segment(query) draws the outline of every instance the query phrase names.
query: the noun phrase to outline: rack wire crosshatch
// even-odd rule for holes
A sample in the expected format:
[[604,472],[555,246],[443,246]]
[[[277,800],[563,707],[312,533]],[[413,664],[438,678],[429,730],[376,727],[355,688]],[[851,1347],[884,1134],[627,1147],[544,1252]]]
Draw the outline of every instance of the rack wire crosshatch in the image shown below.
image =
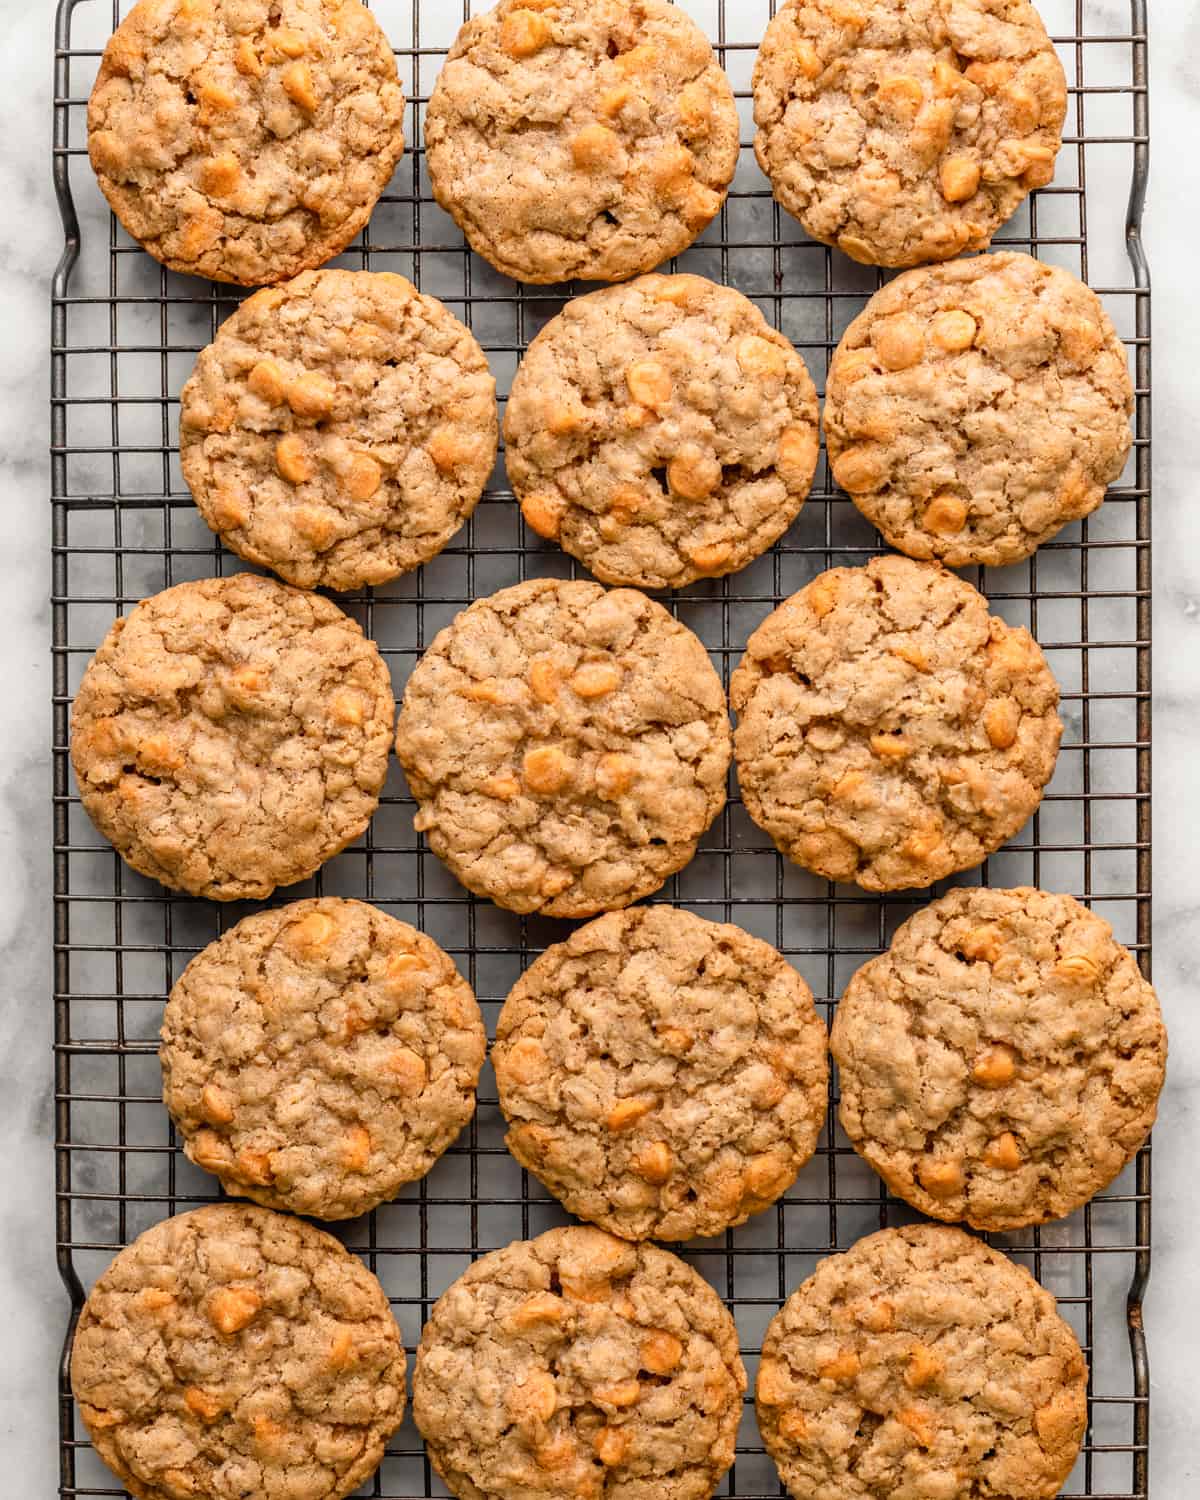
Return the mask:
[[[172,894],[131,872],[90,825],[74,790],[68,759],[70,701],[84,667],[116,614],[171,583],[239,568],[198,519],[177,466],[178,393],[194,359],[242,294],[166,272],[127,238],[107,213],[86,161],[86,103],[102,48],[130,0],[59,0],[55,46],[54,175],[67,238],[52,291],[53,741],[57,1255],[75,1319],[88,1288],[117,1250],[158,1219],[215,1197],[214,1182],[184,1159],[161,1104],[155,1040],[165,994],[192,954],[246,912]],[[1130,352],[1137,386],[1136,443],[1127,471],[1102,510],[1018,567],[969,574],[1005,618],[1031,626],[1064,688],[1065,747],[1044,804],[1027,829],[967,881],[1067,890],[1102,912],[1150,973],[1150,300],[1139,226],[1148,170],[1147,0],[1039,0],[1072,85],[1059,173],[996,238],[1076,271],[1101,294]],[[1063,1224],[994,1239],[1054,1291],[1091,1364],[1089,1435],[1065,1493],[1095,1500],[1148,1500],[1149,1376],[1140,1305],[1150,1269],[1150,1148],[1107,1192]],[[408,151],[364,235],[338,264],[402,271],[472,326],[505,393],[525,344],[564,303],[568,290],[516,286],[473,257],[430,195],[419,134],[425,102],[458,25],[493,0],[373,0],[394,46],[409,104]],[[840,333],[881,278],[807,238],[775,203],[753,160],[749,76],[774,0],[679,0],[705,27],[734,83],[742,118],[742,162],[726,209],[679,265],[740,288],[802,349],[819,387]],[[426,1180],[340,1234],[382,1278],[411,1354],[432,1302],[476,1255],[565,1219],[507,1155],[489,1069],[474,1122]],[[656,897],[744,927],[776,944],[807,977],[826,1017],[848,978],[932,892],[880,899],[823,883],[784,862],[746,816],[735,793],[693,862]],[[319,892],[366,898],[427,931],[453,954],[478,994],[490,1027],[515,977],[566,925],[504,913],[464,892],[413,832],[407,791],[396,768],[367,835],[308,883],[276,894],[276,903]],[[831,1127],[786,1199],[734,1232],[685,1251],[733,1308],[751,1378],[767,1320],[818,1259],[884,1224],[909,1220]],[[529,576],[574,574],[576,565],[523,529],[500,467],[475,517],[437,560],[384,589],[341,598],[389,660],[397,692],[432,635],[472,599]],[[831,484],[823,461],[811,499],[783,542],[745,571],[674,595],[670,606],[705,642],[726,677],[759,620],[818,571],[880,551],[878,538]],[[90,1448],[70,1395],[65,1355],[61,1381],[60,1496],[97,1497],[123,1493]],[[364,1495],[396,1500],[442,1494],[409,1417]],[[720,1492],[753,1500],[782,1494],[747,1403],[734,1467]]]

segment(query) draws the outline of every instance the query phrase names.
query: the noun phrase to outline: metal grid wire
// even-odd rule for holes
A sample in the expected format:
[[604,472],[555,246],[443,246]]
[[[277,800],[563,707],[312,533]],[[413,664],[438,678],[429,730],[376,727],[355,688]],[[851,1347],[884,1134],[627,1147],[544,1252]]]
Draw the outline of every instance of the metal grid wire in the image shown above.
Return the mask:
[[[69,705],[83,669],[115,615],[172,582],[238,570],[197,517],[177,466],[178,393],[194,359],[242,294],[166,272],[137,248],[109,217],[86,162],[85,105],[102,48],[128,0],[59,0],[55,67],[54,166],[67,240],[52,292],[52,400],[56,1123],[58,1259],[74,1310],[112,1255],[154,1221],[215,1197],[215,1182],[184,1159],[161,1104],[155,1040],[165,994],[193,953],[247,911],[174,895],[128,870],[82,814],[68,764]],[[1019,567],[970,574],[1005,618],[1031,626],[1064,688],[1065,741],[1056,776],[1031,826],[966,882],[1038,884],[1077,895],[1103,913],[1150,973],[1150,375],[1148,278],[1138,233],[1147,159],[1146,0],[1041,0],[1071,84],[1067,136],[1054,186],[1039,192],[997,239],[1072,269],[1099,290],[1129,350],[1138,392],[1135,453],[1104,508]],[[1150,1267],[1149,1149],[1106,1194],[1062,1224],[995,1239],[1055,1292],[1091,1363],[1091,1420],[1085,1448],[1065,1493],[1106,1500],[1147,1497],[1148,1375],[1139,1304]],[[410,99],[407,154],[365,234],[340,264],[402,271],[471,324],[505,393],[523,348],[575,288],[521,288],[476,259],[430,196],[420,135],[425,102],[457,26],[486,0],[375,0]],[[742,289],[802,350],[820,387],[839,334],[882,278],[811,242],[774,201],[751,156],[750,70],[775,0],[680,0],[711,36],[738,94],[743,144],[741,169],[720,218],[678,265]],[[384,1281],[411,1355],[432,1302],[478,1254],[565,1220],[555,1204],[507,1156],[489,1068],[474,1122],[426,1180],[340,1233]],[[743,811],[736,790],[694,861],[659,896],[773,941],[806,976],[826,1017],[848,978],[932,892],[880,899],[820,881],[782,860]],[[476,989],[490,1027],[517,974],[566,926],[510,914],[466,894],[413,833],[407,788],[394,770],[377,817],[361,842],[278,902],[320,892],[365,898],[420,927],[449,949]],[[912,1219],[828,1126],[816,1155],[785,1199],[738,1230],[685,1251],[733,1309],[751,1377],[767,1320],[818,1259],[880,1226]],[[572,576],[573,563],[524,529],[500,467],[474,519],[436,561],[387,587],[342,599],[388,659],[397,692],[432,635],[472,599],[533,575]],[[823,460],[812,496],[785,540],[740,575],[691,587],[668,601],[728,676],[755,624],[818,571],[878,552],[879,539],[831,483]],[[63,1366],[60,1495],[88,1497],[122,1493],[90,1448],[74,1410]],[[365,1494],[392,1499],[442,1494],[409,1418]],[[782,1494],[747,1404],[735,1464],[721,1492],[748,1498]]]

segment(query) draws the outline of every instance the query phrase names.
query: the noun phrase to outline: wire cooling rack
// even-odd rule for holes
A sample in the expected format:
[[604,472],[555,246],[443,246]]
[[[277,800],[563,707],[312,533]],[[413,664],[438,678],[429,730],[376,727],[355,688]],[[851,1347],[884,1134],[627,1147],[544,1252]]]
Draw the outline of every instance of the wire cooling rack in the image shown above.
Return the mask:
[[[178,394],[195,358],[242,294],[164,271],[126,237],[107,212],[86,161],[85,107],[103,45],[129,0],[59,0],[55,59],[54,170],[67,241],[52,287],[52,411],[56,1137],[57,1256],[74,1311],[113,1254],[154,1221],[214,1198],[214,1180],[185,1161],[161,1104],[156,1039],[165,993],[194,953],[247,911],[174,895],[128,870],[82,814],[68,762],[69,706],[83,669],[114,617],[172,582],[238,570],[196,515],[177,461]],[[971,574],[1000,614],[1035,631],[1064,689],[1065,742],[1053,783],[1030,827],[965,882],[1032,883],[1075,894],[1103,913],[1150,973],[1150,302],[1139,228],[1148,165],[1146,0],[1040,0],[1071,84],[1067,136],[1054,185],[1038,193],[996,240],[1072,269],[1100,292],[1129,350],[1138,390],[1135,452],[1104,508],[1017,567]],[[1150,1154],[1147,1148],[1111,1189],[1065,1223],[994,1239],[1055,1292],[1090,1361],[1090,1431],[1066,1493],[1098,1500],[1140,1500],[1148,1495],[1148,1371],[1140,1305],[1150,1266]],[[470,0],[374,0],[393,44],[409,101],[407,153],[365,234],[340,264],[403,272],[474,328],[506,393],[522,350],[574,289],[520,288],[474,257],[430,195],[420,135],[426,99]],[[774,0],[682,0],[712,38],[738,93],[744,151],[728,207],[679,265],[741,289],[799,346],[821,386],[833,347],[880,277],[811,242],[775,204],[753,161],[749,73]],[[480,1253],[565,1220],[507,1154],[489,1068],[474,1122],[426,1180],[340,1233],[382,1278],[411,1353],[433,1300]],[[658,897],[737,924],[776,944],[807,977],[826,1017],[848,978],[932,892],[880,899],[822,882],[781,860],[734,796],[690,865]],[[412,831],[412,803],[397,769],[365,839],[277,901],[321,892],[367,899],[422,928],[452,953],[478,993],[488,1024],[529,958],[566,933],[565,924],[517,917],[467,895]],[[738,1230],[685,1251],[733,1309],[752,1378],[766,1322],[819,1258],[911,1213],[889,1200],[837,1131],[826,1128],[817,1154],[785,1199]],[[573,574],[573,563],[523,528],[500,466],[474,519],[441,556],[411,577],[343,601],[384,651],[398,691],[435,632],[472,599],[530,576]],[[878,538],[830,482],[824,460],[802,516],[770,554],[733,578],[696,585],[669,600],[728,675],[758,621],[820,570],[880,551]],[[63,1364],[60,1495],[90,1497],[122,1494],[89,1446],[73,1405]],[[409,1418],[364,1494],[394,1500],[442,1494]],[[721,1492],[759,1500],[782,1493],[747,1404],[734,1467]]]

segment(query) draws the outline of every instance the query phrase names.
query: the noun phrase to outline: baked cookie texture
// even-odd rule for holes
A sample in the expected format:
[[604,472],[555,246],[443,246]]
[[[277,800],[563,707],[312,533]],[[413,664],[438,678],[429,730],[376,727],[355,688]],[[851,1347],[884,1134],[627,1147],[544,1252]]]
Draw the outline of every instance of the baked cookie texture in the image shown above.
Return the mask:
[[828,1077],[826,1034],[806,983],[773,947],[730,925],[710,922],[684,911],[660,906],[604,915],[544,952],[520,979],[501,1010],[492,1056],[502,1109],[511,1126],[505,1144],[572,1212],[628,1239],[684,1240],[737,1226],[783,1194],[813,1153],[825,1118]]
[[473,249],[504,274],[529,283],[552,283],[575,278],[616,281],[644,272],[686,249],[719,212],[733,177],[739,153],[739,124],[732,89],[700,27],[681,9],[660,0],[505,0],[463,25],[434,88],[424,129],[432,189],[439,204],[455,219]]
[[137,1500],[188,1500],[249,1495],[295,1500],[341,1500],[372,1474],[383,1458],[386,1441],[400,1424],[405,1404],[405,1354],[386,1294],[372,1273],[330,1235],[299,1220],[253,1206],[222,1203],[166,1219],[121,1251],[96,1284],[78,1320],[71,1361],[71,1383],[84,1422],[98,1454]]
[[303,880],[362,833],[376,808],[387,772],[394,703],[388,671],[373,642],[332,602],[252,574],[182,583],[144,600],[113,626],[86,670],[73,707],[71,756],[83,806],[98,828],[134,869],[170,887],[215,900],[264,899],[275,887]]
[[300,586],[345,589],[380,584],[431,559],[474,511],[494,464],[498,440],[494,381],[477,340],[441,303],[398,275],[332,269],[305,273],[283,286],[261,290],[242,304],[200,356],[181,396],[181,461],[184,475],[204,519],[236,553]]
[[652,892],[692,857],[699,839],[723,807],[732,738],[722,686],[700,640],[656,602],[633,590],[607,590],[589,581],[531,580],[475,602],[437,636],[409,679],[398,723],[396,749],[419,807],[414,825],[465,886],[511,910],[581,918],[625,906]]
[[1030,191],[1052,181],[1066,113],[1067,89],[1064,71],[1035,7],[1026,0],[788,0],[767,28],[753,78],[757,158],[780,202],[812,236],[867,264],[904,268],[987,247],[995,230],[1012,216]]
[[1133,387],[1123,345],[1096,295],[1073,275],[1023,254],[1006,253],[907,272],[877,293],[845,332],[830,366],[825,414],[827,444],[834,477],[891,545],[911,556],[957,567],[973,564],[1000,566],[1021,561],[1068,523],[1092,513],[1104,500],[1106,487],[1120,476],[1132,444]]
[[846,1253],[827,1257],[789,1299],[768,1328],[757,1380],[757,1414],[764,1442],[795,1500],[906,1500],[993,1496],[1014,1500],[1052,1500],[1075,1463],[1087,1424],[1087,1368],[1076,1337],[1057,1311],[1054,1299],[1023,1269],[972,1236],[954,1228],[924,1224],[871,1234]]
[[831,1036],[841,1087],[840,1120],[853,1145],[896,1193],[933,1218],[967,1221],[980,1230],[1003,1231],[1064,1217],[1115,1179],[1150,1133],[1165,1072],[1167,1041],[1156,994],[1105,921],[1069,897],[1026,889],[957,889],[913,917],[898,930],[888,951],[856,972],[839,1005]]
[[1054,769],[1062,732],[1058,686],[1033,636],[989,614],[987,601],[968,583],[934,564],[889,556],[822,574],[770,615],[752,636],[731,684],[731,703],[739,719],[734,743],[740,784],[748,812],[789,858],[829,880],[852,881],[873,892],[923,886],[978,864],[1022,827],[1037,806]]
[[768,549],[796,518],[809,491],[818,457],[818,410],[815,390],[802,357],[744,295],[699,277],[653,275],[577,299],[537,334],[521,364],[507,405],[505,431],[507,470],[529,526],[556,541],[606,583],[662,589],[737,571]]
[[463,1500],[503,1497],[618,1496],[633,1500],[707,1500],[732,1462],[746,1379],[733,1320],[717,1295],[697,1272],[669,1252],[647,1244],[633,1245],[591,1227],[560,1228],[481,1257],[437,1302],[423,1332],[414,1373],[413,1414],[434,1467],[451,1492]]
[[250,286],[274,282],[321,264],[341,252],[363,228],[403,152],[403,97],[391,48],[376,21],[358,0],[139,0],[107,44],[88,106],[89,155],[101,189],[123,226],[150,254],[173,270]]
[[191,1160],[215,1174],[228,1194],[325,1220],[351,1218],[393,1197],[401,1186],[426,1174],[471,1118],[487,1042],[476,998],[448,955],[431,939],[385,913],[358,901],[321,897],[248,916],[193,958],[169,994],[161,1035],[163,1097]]

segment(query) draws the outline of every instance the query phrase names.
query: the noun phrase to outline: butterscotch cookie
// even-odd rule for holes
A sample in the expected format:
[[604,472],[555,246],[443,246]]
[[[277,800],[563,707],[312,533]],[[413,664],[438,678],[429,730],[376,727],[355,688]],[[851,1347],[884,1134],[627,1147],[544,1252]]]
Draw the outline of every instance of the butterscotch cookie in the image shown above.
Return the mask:
[[385,1292],[370,1271],[328,1234],[302,1221],[252,1206],[222,1203],[166,1219],[121,1251],[96,1284],[78,1320],[71,1362],[71,1382],[85,1424],[98,1454],[137,1500],[183,1500],[241,1495],[341,1500],[374,1473],[404,1412],[405,1354]]
[[742,294],[693,275],[653,276],[576,299],[535,338],[520,366],[506,410],[505,431],[507,469],[527,522],[540,534],[555,540],[605,582],[658,589],[735,572],[767,550],[794,521],[809,491],[818,455],[818,411],[815,390],[801,356]]
[[430,937],[359,901],[325,897],[248,916],[193,958],[170,993],[161,1034],[163,1097],[192,1160],[217,1176],[228,1193],[321,1219],[351,1218],[393,1197],[402,1185],[423,1176],[471,1118],[487,1041],[478,1004],[448,955]]
[[953,1228],[925,1224],[879,1232],[859,1241],[849,1252],[828,1257],[793,1294],[768,1327],[757,1382],[757,1413],[765,1444],[795,1500],[889,1500],[902,1496],[961,1500],[984,1495],[1014,1500],[1052,1500],[1074,1466],[1087,1424],[1087,1369],[1078,1341],[1049,1294],[1023,1269],[975,1238]]
[[732,743],[722,686],[700,641],[655,601],[632,590],[609,591],[591,582],[544,579],[526,582],[476,602],[439,634],[408,680],[395,745],[419,808],[414,825],[466,887],[512,910],[581,918],[628,905],[656,889],[692,857],[699,839],[723,806]]
[[183,583],[145,600],[113,626],[85,671],[73,708],[71,755],[83,807],[132,868],[171,887],[216,900],[263,899],[277,886],[303,880],[362,833],[376,809],[387,771],[394,703],[388,671],[373,642],[330,601],[251,574]]
[[966,1221],[982,1231],[1008,1230],[1064,1217],[1109,1184],[1134,1155],[1152,1128],[1165,1072],[1167,1042],[1157,998],[1129,952],[1115,941],[1109,924],[1071,898],[1035,890],[957,889],[913,917],[898,930],[887,953],[869,962],[854,975],[838,1008],[831,1041],[841,1085],[840,1120],[853,1145],[896,1193],[933,1218]]
[[425,562],[441,550],[476,507],[495,460],[498,437],[494,381],[477,340],[443,305],[398,275],[334,269],[309,273],[248,298],[201,355],[181,397],[181,458],[183,473],[206,523],[237,553],[300,586],[345,589],[384,582]]
[[343,250],[364,226],[403,152],[404,99],[390,46],[375,20],[357,0],[139,0],[107,45],[88,106],[89,154],[101,188],[127,232],[170,269],[250,286],[273,282],[321,264]]
[[593,1228],[571,1226],[492,1252],[475,1263],[437,1302],[423,1332],[414,1372],[413,1414],[434,1467],[451,1492],[464,1500],[605,1495],[678,1500],[707,1500],[732,1462],[746,1379],[733,1320],[715,1292],[692,1268],[668,1252],[647,1244],[633,1245]]
[[1133,388],[1122,344],[1096,295],[1072,274],[1020,254],[1001,254],[905,273],[876,294],[846,332],[831,363],[825,417],[832,474],[891,545],[913,557],[938,559],[955,568],[974,563],[1001,566],[1022,560],[1069,522],[1087,516],[1103,502],[1107,485],[1119,477],[1132,444]]
[[989,614],[987,602],[970,584],[935,565],[889,556],[822,574],[776,610],[753,634],[731,684],[731,702],[739,718],[734,747],[746,809],[788,857],[828,880],[852,881],[873,892],[923,886],[975,865],[1020,829],[1036,808],[1055,765],[1062,732],[1058,686],[1033,636]]
[[575,1214],[628,1239],[683,1240],[736,1226],[783,1194],[813,1153],[825,1117],[828,1074],[825,1029],[804,981],[774,948],[731,925],[713,923],[671,907],[652,907],[602,916],[544,952],[519,980],[501,1011],[492,1055],[511,1152]]
[[473,249],[505,274],[532,284],[576,278],[615,281],[649,270],[686,249],[719,212],[738,162],[739,124],[732,89],[701,29],[681,8],[658,0],[505,0],[462,26],[435,86],[426,117],[426,143],[432,188],[437,201],[455,219]]
[[1038,13],[1026,0],[789,0],[768,26],[753,78],[757,157],[779,201],[816,240],[837,246],[858,262],[895,267],[940,261],[987,246],[995,230],[1012,216],[1030,191],[1052,181],[1067,105],[1065,74]]

